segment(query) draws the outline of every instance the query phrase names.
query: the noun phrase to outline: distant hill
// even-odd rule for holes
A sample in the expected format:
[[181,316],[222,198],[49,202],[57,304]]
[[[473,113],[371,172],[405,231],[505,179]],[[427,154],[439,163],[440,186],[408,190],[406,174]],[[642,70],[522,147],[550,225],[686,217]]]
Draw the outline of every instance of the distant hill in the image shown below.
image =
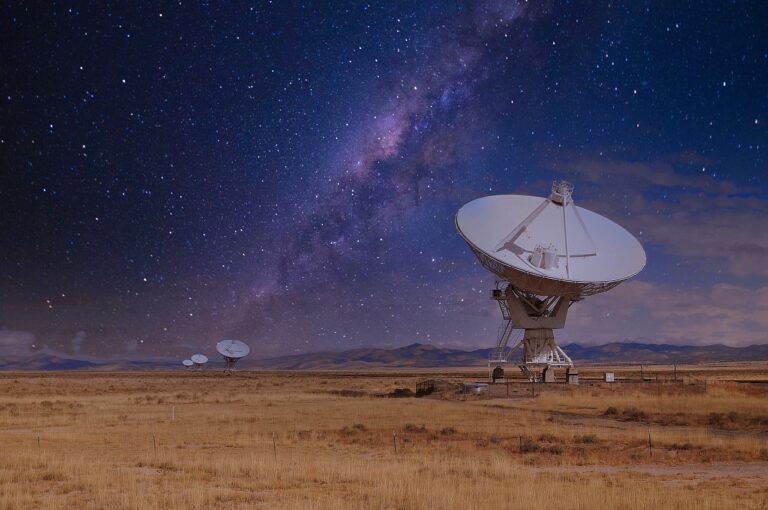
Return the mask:
[[[468,351],[436,347],[428,344],[416,343],[393,349],[365,348],[336,352],[319,352],[279,357],[256,361],[253,365],[261,368],[291,370],[334,369],[354,369],[382,367],[420,368],[481,366],[486,364],[492,349],[483,349]],[[584,346],[577,344],[570,344],[562,347],[574,361],[598,363],[688,363],[722,361],[768,360],[768,345],[755,345],[739,348],[722,345],[694,346],[684,346],[664,344],[622,343],[617,342],[596,346]]]
[[731,347],[720,344],[700,346],[660,344],[631,343],[622,343],[617,342],[596,346],[582,346],[578,344],[570,344],[563,347],[572,359],[584,362],[610,363],[615,362],[654,363],[684,363],[733,361],[768,360],[768,345],[754,345],[743,347]]
[[362,348],[338,352],[319,352],[279,357],[256,361],[256,367],[287,370],[338,369],[357,369],[379,367],[425,368],[430,367],[462,367],[478,365],[487,362],[491,349],[468,351],[438,347],[428,344],[415,343],[402,347],[393,349],[371,348]]
[[88,359],[68,358],[60,355],[42,354],[37,354],[29,357],[22,357],[0,358],[0,370],[16,370],[39,371],[62,370],[93,370],[106,371],[137,370],[152,370],[173,368],[179,366],[177,362],[146,360],[112,360],[108,361]]
[[[481,349],[469,351],[439,347],[428,344],[415,343],[406,346],[392,349],[374,348],[361,348],[337,352],[316,352],[257,360],[245,358],[238,366],[244,369],[250,368],[278,370],[360,370],[368,368],[429,368],[485,366],[493,349]],[[567,345],[563,348],[576,363],[652,363],[661,364],[730,361],[768,360],[768,345],[754,345],[740,348],[721,345],[697,346],[616,342],[597,346]],[[179,362],[163,360],[104,360],[69,358],[62,355],[37,354],[29,357],[0,358],[0,370],[91,370],[104,371],[181,369]],[[220,359],[213,357],[209,369],[220,369],[224,366]]]

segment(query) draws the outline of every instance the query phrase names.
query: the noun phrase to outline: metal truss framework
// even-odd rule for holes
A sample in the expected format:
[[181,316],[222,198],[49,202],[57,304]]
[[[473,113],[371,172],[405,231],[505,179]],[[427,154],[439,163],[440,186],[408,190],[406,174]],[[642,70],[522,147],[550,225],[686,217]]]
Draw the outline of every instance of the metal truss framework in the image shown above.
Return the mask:
[[224,356],[224,360],[226,365],[226,370],[230,372],[234,372],[235,370],[235,366],[239,358],[235,358]]
[[619,285],[623,281],[595,282],[570,282],[545,278],[539,275],[530,274],[526,275],[517,269],[509,267],[470,244],[468,245],[482,266],[505,280],[513,282],[516,288],[522,287],[535,289],[540,288],[543,294],[545,288],[551,290],[545,295],[556,296],[571,296],[574,300],[608,291]]
[[[497,282],[497,286],[492,292],[492,298],[498,302],[503,320],[495,348],[489,361],[489,367],[501,367],[510,361],[513,353],[522,347],[522,353],[517,363],[525,375],[532,379],[538,379],[540,370],[548,367],[561,368],[573,367],[573,362],[563,350],[556,344],[552,330],[564,327],[568,308],[575,299],[565,296],[541,296],[518,289],[510,284],[501,284]],[[508,349],[510,339],[515,329],[525,331],[522,336],[516,335],[512,347]]]

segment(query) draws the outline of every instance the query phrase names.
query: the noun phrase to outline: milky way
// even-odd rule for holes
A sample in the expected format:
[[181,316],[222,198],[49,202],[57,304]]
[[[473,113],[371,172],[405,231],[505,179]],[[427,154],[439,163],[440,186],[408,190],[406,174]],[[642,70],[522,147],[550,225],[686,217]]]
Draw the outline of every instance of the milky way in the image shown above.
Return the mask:
[[485,1],[479,2],[278,5],[111,8],[34,7],[23,3],[4,8],[0,109],[0,226],[0,355],[17,356],[39,351],[102,357],[179,357],[230,335],[249,342],[258,355],[371,345],[394,346],[417,341],[469,348],[493,344],[499,319],[486,293],[494,280],[476,265],[454,230],[453,215],[460,204],[484,194],[519,192],[545,195],[553,178],[567,177],[576,183],[576,200],[626,225],[646,246],[650,261],[640,280],[608,298],[577,305],[562,338],[587,343],[622,340],[741,344],[768,341],[768,313],[745,316],[743,303],[768,312],[768,253],[765,166],[768,50],[761,23],[767,8],[759,3],[704,8],[629,2],[619,5]]

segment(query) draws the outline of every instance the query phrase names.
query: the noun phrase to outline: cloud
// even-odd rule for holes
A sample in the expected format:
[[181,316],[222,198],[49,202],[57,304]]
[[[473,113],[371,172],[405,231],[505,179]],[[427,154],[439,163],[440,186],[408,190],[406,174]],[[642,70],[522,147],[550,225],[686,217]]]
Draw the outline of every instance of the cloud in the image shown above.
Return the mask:
[[569,341],[576,341],[593,344],[614,341],[649,341],[657,343],[693,344],[698,345],[719,343],[735,346],[768,343],[768,287],[750,288],[729,284],[717,284],[710,288],[700,287],[684,289],[637,280],[625,283],[607,293],[591,297],[572,306],[564,333],[558,336]]
[[[722,192],[732,192],[735,188],[730,184],[714,179],[707,175],[685,175],[675,171],[674,164],[681,162],[681,156],[677,153],[664,158],[648,161],[613,160],[606,158],[569,159],[558,163],[564,167],[584,181],[603,184],[630,184],[639,185],[643,188],[653,185],[669,188],[675,187],[680,188],[686,187],[694,189],[718,190]],[[691,158],[690,161],[701,162],[699,158]]]
[[690,258],[702,257],[712,260],[716,266],[718,260],[725,260],[725,270],[736,276],[768,276],[768,229],[761,226],[768,217],[768,201],[736,196],[702,197],[682,196],[675,211],[669,204],[658,204],[660,214],[644,211],[636,215],[634,224],[645,233],[646,239],[674,255]]
[[74,354],[76,355],[80,354],[81,349],[82,345],[85,340],[87,336],[85,332],[81,330],[73,337],[72,342],[72,349]]
[[36,339],[34,334],[26,331],[18,331],[3,329],[0,332],[0,355],[9,356],[21,356],[31,354],[36,345],[35,343]]
[[768,229],[763,226],[768,219],[768,200],[758,197],[755,190],[703,173],[692,173],[692,166],[707,168],[706,160],[694,154],[674,154],[651,161],[624,161],[598,157],[564,158],[546,163],[552,168],[572,179],[582,187],[582,195],[594,197],[579,204],[617,219],[621,224],[640,236],[644,243],[653,245],[663,252],[683,258],[703,260],[713,272],[726,272],[739,277],[768,275]]
[[124,351],[127,354],[135,354],[138,350],[140,343],[137,339],[129,339],[123,343]]

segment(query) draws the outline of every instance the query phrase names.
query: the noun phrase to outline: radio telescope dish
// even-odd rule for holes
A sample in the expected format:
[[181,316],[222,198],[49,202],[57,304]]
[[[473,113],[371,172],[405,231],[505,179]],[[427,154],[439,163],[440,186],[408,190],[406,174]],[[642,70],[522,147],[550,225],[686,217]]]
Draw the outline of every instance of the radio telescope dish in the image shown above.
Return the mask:
[[193,361],[189,359],[186,359],[182,361],[182,363],[183,365],[188,368],[194,365],[194,363]]
[[217,352],[223,356],[228,369],[230,372],[234,370],[235,365],[239,359],[248,355],[250,351],[250,347],[240,340],[227,339],[218,342],[216,348]]
[[[563,181],[553,183],[550,195],[546,198],[518,195],[496,195],[473,200],[459,209],[456,216],[456,225],[458,232],[483,266],[499,278],[491,297],[499,303],[504,321],[489,368],[494,364],[493,377],[504,376],[502,367],[516,347],[523,345],[521,368],[531,380],[539,377],[533,370],[541,368],[545,380],[554,380],[553,367],[566,367],[577,382],[572,361],[555,342],[552,329],[563,329],[568,308],[573,302],[611,289],[640,272],[645,265],[646,257],[643,248],[634,236],[616,223],[598,214],[575,205],[572,198],[573,184]],[[514,328],[525,330],[524,336],[507,352],[509,338]]]
[[196,354],[190,357],[191,360],[198,369],[202,368],[202,366],[208,362],[208,358],[204,355],[200,354]]

